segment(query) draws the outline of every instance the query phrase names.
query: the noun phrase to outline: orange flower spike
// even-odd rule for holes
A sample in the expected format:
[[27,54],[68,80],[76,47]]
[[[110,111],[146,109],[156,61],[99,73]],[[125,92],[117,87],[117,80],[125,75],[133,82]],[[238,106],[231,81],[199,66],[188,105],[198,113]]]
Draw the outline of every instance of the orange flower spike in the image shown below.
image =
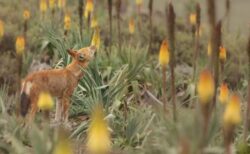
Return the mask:
[[66,2],[66,0],[58,0],[58,1],[57,5],[59,9],[65,8]]
[[206,70],[202,71],[199,77],[199,80],[197,86],[198,94],[200,101],[202,104],[206,104],[209,103],[214,95],[215,88],[214,81],[213,77],[210,71],[209,70]]
[[91,115],[91,121],[87,134],[87,149],[89,153],[94,154],[108,154],[111,150],[111,142],[110,133],[108,129],[108,124],[106,120],[104,119],[105,117],[105,115],[103,111],[103,109],[100,105],[95,107]]
[[229,92],[228,87],[226,83],[224,83],[220,86],[220,90],[219,101],[223,104],[224,104],[228,102],[229,94]]
[[0,42],[1,40],[4,35],[4,23],[1,19],[0,22]]
[[25,47],[25,40],[23,36],[18,36],[16,39],[16,45],[15,43],[16,52],[18,55],[22,55],[24,51]]
[[195,13],[191,13],[189,17],[189,20],[191,25],[195,25],[196,23],[196,14]]
[[47,8],[47,1],[45,0],[40,0],[40,10],[42,13],[46,12]]
[[230,101],[227,106],[225,110],[223,118],[223,122],[226,127],[228,126],[232,126],[233,124],[233,126],[238,125],[241,121],[241,114],[240,103],[240,99],[238,95],[234,94],[231,98]]
[[143,0],[136,0],[136,4],[137,6],[141,6],[143,2]]
[[24,9],[23,16],[24,20],[26,21],[30,19],[30,11],[26,9],[25,11]]
[[64,30],[70,30],[71,24],[71,19],[69,15],[67,13],[64,18]]
[[207,48],[207,54],[210,58],[212,52],[212,48],[211,41],[209,41]]
[[85,5],[85,10],[84,14],[85,18],[88,18],[89,13],[93,12],[94,8],[93,0],[87,0],[86,7]]
[[219,51],[219,59],[224,62],[226,59],[227,53],[226,49],[222,46],[220,46]]
[[93,18],[91,20],[91,28],[95,28],[98,27],[98,21],[96,17],[97,16],[93,16]]
[[168,43],[166,39],[164,40],[163,40],[160,48],[159,59],[159,63],[163,66],[168,64],[169,63],[170,55],[169,49],[168,47]]
[[130,34],[134,34],[135,28],[134,18],[131,18],[129,22],[129,30]]
[[55,0],[49,0],[49,5],[50,9],[54,9],[56,4],[54,3],[56,3]]

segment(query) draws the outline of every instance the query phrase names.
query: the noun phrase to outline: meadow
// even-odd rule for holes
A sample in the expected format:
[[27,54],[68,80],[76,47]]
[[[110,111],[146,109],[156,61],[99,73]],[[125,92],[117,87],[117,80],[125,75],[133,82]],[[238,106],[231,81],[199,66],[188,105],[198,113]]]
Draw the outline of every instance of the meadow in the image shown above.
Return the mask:
[[[194,0],[89,0],[27,0],[23,1],[15,0],[0,0],[0,134],[0,154],[128,154],[132,153],[159,154],[250,154],[250,85],[250,18],[250,0],[206,0],[202,1]],[[55,120],[58,105],[62,102],[50,93],[39,92],[38,99],[35,103],[38,110],[33,120],[29,120],[31,108],[25,117],[22,113],[23,108],[22,95],[27,75],[44,70],[62,69],[66,67],[72,62],[80,60],[73,57],[71,52],[88,47],[96,49],[94,56],[86,66],[79,68],[84,75],[80,78],[72,94],[66,98],[70,100],[68,120],[59,121]],[[57,79],[59,87],[63,84],[62,75]],[[32,107],[29,103],[27,109]]]

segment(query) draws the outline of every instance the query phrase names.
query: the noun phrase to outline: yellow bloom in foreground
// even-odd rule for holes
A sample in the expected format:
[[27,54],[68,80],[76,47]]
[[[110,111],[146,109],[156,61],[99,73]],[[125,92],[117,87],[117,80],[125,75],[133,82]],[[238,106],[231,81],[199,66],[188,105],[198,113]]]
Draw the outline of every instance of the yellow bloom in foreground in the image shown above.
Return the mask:
[[223,121],[225,126],[237,125],[238,124],[241,122],[241,114],[240,103],[240,99],[235,93],[231,98],[231,99],[226,108],[224,114]]
[[135,30],[135,27],[134,18],[131,18],[129,22],[129,30],[130,34],[133,34]]
[[207,55],[210,56],[211,56],[212,50],[212,46],[211,41],[209,41],[207,49]]
[[55,0],[49,0],[49,5],[50,9],[54,9],[55,7],[55,2],[56,4]]
[[25,11],[24,9],[23,16],[24,20],[26,20],[26,21],[30,19],[30,11],[26,9]]
[[98,22],[96,16],[93,16],[92,20],[91,21],[91,28],[96,28],[98,26]]
[[15,49],[16,47],[16,52],[18,55],[22,55],[24,51],[25,47],[25,40],[23,36],[19,36],[16,38]]
[[46,12],[47,8],[47,1],[45,0],[40,0],[40,10],[42,13]]
[[191,13],[189,17],[189,20],[192,25],[195,25],[196,23],[196,14],[195,13]]
[[4,35],[4,24],[2,20],[0,20],[0,41]]
[[49,110],[53,108],[54,103],[52,98],[50,94],[46,92],[42,92],[39,94],[38,103],[38,108],[42,110]]
[[62,131],[59,133],[59,137],[54,150],[53,153],[54,154],[72,154],[74,153],[73,150],[71,143],[67,136],[66,136],[64,131]]
[[220,90],[219,101],[223,104],[224,104],[228,102],[229,92],[228,87],[226,83],[224,83],[220,86]]
[[58,8],[60,9],[64,8],[66,4],[66,0],[58,0]]
[[159,62],[163,67],[163,65],[167,65],[169,63],[170,55],[168,47],[168,43],[166,39],[164,41],[163,39],[160,49],[159,58]]
[[100,31],[98,27],[97,27],[94,32],[91,43],[91,45],[94,45],[98,50],[100,47]]
[[93,12],[94,8],[93,0],[87,0],[86,7],[85,5],[85,10],[84,14],[85,18],[89,18],[88,17],[91,12]]
[[220,46],[219,51],[219,58],[221,61],[225,61],[226,59],[226,49],[222,46]]
[[71,19],[69,15],[67,13],[64,18],[64,30],[70,30],[71,24]]
[[96,107],[93,111],[91,117],[91,121],[87,134],[87,150],[92,154],[107,154],[111,149],[111,145],[110,134],[108,130],[108,125],[104,118],[104,114],[103,110],[101,106],[96,106]]
[[201,102],[202,103],[204,104],[209,103],[214,95],[215,88],[214,81],[212,74],[207,70],[203,70],[205,71],[202,71],[199,77],[198,86],[197,84],[198,95]]

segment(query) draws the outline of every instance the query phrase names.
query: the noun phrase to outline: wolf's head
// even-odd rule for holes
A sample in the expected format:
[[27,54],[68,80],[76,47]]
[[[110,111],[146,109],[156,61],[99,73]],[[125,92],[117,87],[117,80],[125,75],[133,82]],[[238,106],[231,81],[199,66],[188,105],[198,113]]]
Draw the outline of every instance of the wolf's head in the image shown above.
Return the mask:
[[96,51],[96,47],[95,46],[92,46],[88,47],[82,48],[78,50],[73,50],[71,49],[67,50],[68,53],[80,66],[85,67],[88,65],[88,64],[93,58]]

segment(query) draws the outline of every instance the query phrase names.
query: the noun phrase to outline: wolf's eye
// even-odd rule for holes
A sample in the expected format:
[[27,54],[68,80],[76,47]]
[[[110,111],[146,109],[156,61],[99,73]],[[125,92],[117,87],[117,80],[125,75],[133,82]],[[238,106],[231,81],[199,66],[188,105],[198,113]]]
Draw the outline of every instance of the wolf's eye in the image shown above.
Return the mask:
[[84,55],[82,54],[80,54],[78,58],[79,61],[83,61],[84,59]]

